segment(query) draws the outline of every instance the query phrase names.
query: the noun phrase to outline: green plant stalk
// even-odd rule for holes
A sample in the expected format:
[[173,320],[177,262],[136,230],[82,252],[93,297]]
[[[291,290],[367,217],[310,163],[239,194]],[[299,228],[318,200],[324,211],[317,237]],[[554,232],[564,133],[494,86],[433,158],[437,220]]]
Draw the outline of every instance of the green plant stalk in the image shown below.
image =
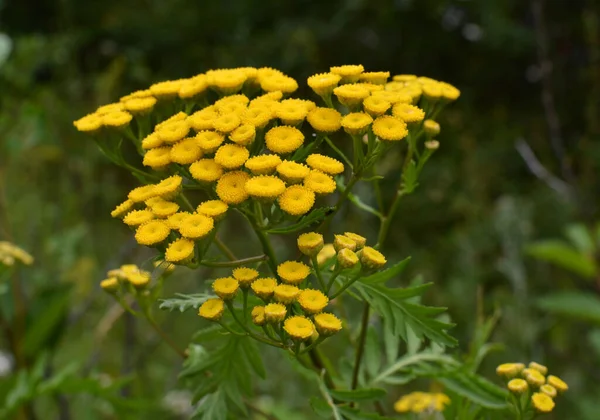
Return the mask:
[[231,300],[227,300],[225,303],[232,315],[234,319],[246,333],[249,336],[260,342],[276,347],[281,348],[285,348],[283,344],[272,341],[264,337],[255,334],[249,330],[246,324],[239,319],[236,313]]
[[270,241],[266,233],[258,226],[256,222],[249,219],[253,229],[255,232],[262,246],[263,250],[267,256],[267,263],[272,271],[273,275],[277,277],[277,262],[274,250]]
[[314,256],[311,256],[311,261],[315,271],[315,274],[318,280],[321,290],[321,291],[325,292],[326,288],[325,282],[322,276],[316,255],[312,255]]
[[337,277],[338,277],[342,270],[338,263],[336,266],[327,286],[326,291],[325,293],[328,295],[331,289],[334,284]]
[[361,272],[347,282],[337,291],[330,297],[330,300],[332,300],[339,296],[347,289],[359,279],[361,275]]
[[366,301],[363,307],[363,312],[361,322],[361,328],[358,342],[356,351],[351,384],[351,390],[357,389],[358,384],[358,378],[363,355],[366,341],[367,332],[370,313],[370,306]]
[[267,259],[267,255],[261,255],[259,256],[250,257],[237,260],[212,262],[210,261],[201,261],[196,265],[202,265],[202,266],[219,268],[222,267],[237,267],[242,265],[247,264],[264,261]]

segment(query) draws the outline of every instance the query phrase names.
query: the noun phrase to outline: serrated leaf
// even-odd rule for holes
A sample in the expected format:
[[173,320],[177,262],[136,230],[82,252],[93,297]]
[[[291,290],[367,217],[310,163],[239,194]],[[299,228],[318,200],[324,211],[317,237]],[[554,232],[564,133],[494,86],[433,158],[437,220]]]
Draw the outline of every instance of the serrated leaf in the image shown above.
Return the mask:
[[526,247],[526,252],[535,258],[549,262],[574,273],[586,278],[593,278],[598,274],[598,269],[594,259],[582,254],[564,242],[556,240],[539,241]]
[[379,388],[362,388],[364,389],[348,390],[329,390],[329,393],[334,399],[347,402],[363,401],[374,400],[380,399],[386,395],[386,390]]
[[567,317],[591,322],[600,325],[600,299],[597,297],[588,293],[574,292],[560,292],[544,296],[536,300],[536,305],[539,309],[559,315]]
[[223,329],[220,325],[216,324],[217,325],[211,325],[205,328],[199,329],[201,330],[196,331],[192,337],[192,342],[198,342],[203,343],[208,342],[223,336]]
[[223,392],[218,390],[215,392],[208,395],[202,400],[197,409],[193,414],[192,418],[199,419],[222,420],[227,420],[228,411],[227,406],[226,397]]
[[271,234],[286,234],[296,232],[310,226],[321,222],[330,214],[334,211],[334,207],[322,207],[313,210],[308,214],[303,217],[297,222],[293,224],[287,226],[276,228],[269,229],[264,232]]
[[418,176],[418,172],[416,164],[412,160],[408,166],[405,170],[402,175],[402,189],[404,194],[411,194],[418,185],[417,180]]
[[407,265],[410,261],[410,256],[390,267],[384,270],[362,278],[358,281],[365,284],[375,284],[384,283],[398,276],[403,272]]
[[175,298],[163,299],[160,302],[159,308],[165,310],[173,311],[178,309],[180,312],[184,312],[190,309],[197,309],[207,300],[216,296],[205,293],[189,294],[190,295],[177,293]]
[[507,391],[497,386],[483,377],[475,374],[463,372],[454,372],[445,377],[437,377],[438,380],[447,388],[477,404],[489,409],[506,409],[506,403]]

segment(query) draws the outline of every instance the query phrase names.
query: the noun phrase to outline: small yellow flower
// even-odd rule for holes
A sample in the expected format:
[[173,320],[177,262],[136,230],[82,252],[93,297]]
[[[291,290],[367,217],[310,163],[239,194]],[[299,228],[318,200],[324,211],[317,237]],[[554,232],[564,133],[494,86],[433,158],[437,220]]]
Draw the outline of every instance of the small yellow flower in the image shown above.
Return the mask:
[[461,93],[459,89],[458,89],[452,85],[444,82],[440,82],[442,96],[444,100],[450,101],[454,101],[458,99]]
[[173,176],[166,178],[154,186],[154,190],[155,194],[161,197],[166,200],[172,199],[178,195],[181,190],[183,178],[178,175],[173,175]]
[[342,77],[340,75],[332,73],[323,73],[310,76],[307,80],[308,85],[317,95],[322,96],[326,96],[331,94],[333,90],[338,84]]
[[135,203],[132,200],[128,199],[127,200],[119,204],[111,213],[111,217],[115,218],[119,218],[123,216],[132,209]]
[[370,91],[366,87],[356,84],[345,84],[335,88],[333,91],[340,103],[349,107],[356,107],[362,104],[363,100],[370,96]]
[[277,172],[280,177],[285,181],[290,184],[294,184],[301,183],[306,177],[310,173],[310,169],[306,165],[292,161],[283,160],[276,168]]
[[124,110],[124,107],[122,103],[109,103],[111,104],[106,104],[99,107],[97,109],[95,113],[102,116],[110,113],[122,111]]
[[357,248],[357,242],[355,241],[350,237],[346,235],[334,235],[334,240],[333,245],[336,251],[337,252],[338,252],[342,249],[349,249],[354,252]]
[[285,320],[284,325],[284,329],[291,338],[295,340],[301,341],[305,341],[312,337],[315,331],[315,328],[312,322],[307,318],[303,316],[291,316]]
[[277,154],[288,154],[298,149],[304,143],[304,136],[301,131],[294,127],[286,126],[278,126],[270,129],[265,135],[265,140],[267,148]]
[[163,242],[169,235],[171,231],[167,224],[163,221],[156,220],[152,220],[139,226],[135,234],[135,238],[138,244],[150,246]]
[[233,276],[239,283],[241,288],[247,288],[258,278],[259,274],[257,270],[250,268],[240,267],[233,270]]
[[298,83],[292,78],[288,76],[282,75],[271,75],[267,77],[260,77],[260,83],[261,89],[267,92],[280,91],[284,93],[289,94],[295,91],[298,87]]
[[545,394],[552,398],[555,398],[557,395],[557,390],[553,386],[546,384],[545,384],[540,387],[540,392]]
[[300,216],[308,213],[313,206],[315,201],[315,193],[310,189],[306,187],[298,185],[293,185],[286,188],[286,190],[279,196],[278,201],[280,208],[287,213],[294,216]]
[[525,369],[523,372],[526,380],[528,383],[534,387],[538,388],[546,382],[546,380],[545,376],[540,373],[539,371],[532,369]]
[[191,216],[191,213],[187,212],[179,212],[172,215],[167,218],[166,222],[169,227],[174,230],[178,230],[183,222],[190,216]]
[[507,385],[508,389],[513,393],[517,394],[521,394],[527,391],[529,387],[527,382],[525,380],[518,378],[509,381]]
[[257,128],[263,128],[267,125],[274,115],[270,108],[265,105],[254,105],[256,106],[249,107],[242,116],[242,120],[244,124],[252,125]]
[[116,292],[119,288],[119,281],[117,277],[110,277],[106,279],[105,279],[100,282],[100,287],[106,292],[111,294]]
[[412,103],[412,97],[408,94],[396,91],[386,90],[379,91],[375,91],[371,93],[371,97],[380,99],[388,102],[393,105],[399,102],[408,103]]
[[272,323],[276,323],[280,322],[284,320],[287,313],[287,309],[286,309],[285,305],[278,303],[270,303],[265,306],[265,317],[267,322]]
[[221,108],[233,104],[246,106],[250,102],[249,98],[245,95],[241,94],[232,95],[226,96],[216,101],[214,105],[217,110],[222,113],[224,113],[220,111],[228,108]]
[[218,200],[209,200],[200,204],[197,208],[197,213],[213,218],[216,221],[220,220],[224,216],[228,209],[228,205],[222,201]]
[[193,257],[194,253],[195,246],[194,242],[188,239],[182,238],[176,240],[170,244],[167,249],[165,255],[165,261],[173,263],[184,263],[188,261]]
[[399,75],[394,75],[393,78],[394,81],[405,82],[413,81],[417,79],[417,77],[416,75],[408,74],[403,74]]
[[337,261],[340,267],[344,269],[351,268],[355,266],[359,261],[358,257],[355,252],[349,249],[341,249],[337,254]]
[[217,181],[216,192],[219,198],[224,202],[230,205],[234,205],[239,204],[246,200],[249,196],[245,189],[246,182],[250,179],[250,175],[242,171],[235,171],[226,173]]
[[316,107],[307,114],[307,120],[314,130],[321,133],[331,133],[335,132],[341,128],[342,115],[336,109]]
[[528,367],[529,369],[533,369],[539,371],[542,375],[546,375],[548,373],[548,369],[547,367],[536,362],[530,362]]
[[314,316],[314,323],[319,334],[326,337],[334,334],[338,332],[342,329],[342,324],[341,320],[334,315],[329,313],[320,313]]
[[[390,116],[379,116],[374,122],[372,128],[374,133],[380,140],[389,141],[396,141],[401,140],[407,136],[408,134],[407,124],[403,120]],[[395,105],[406,105],[399,103]]]
[[148,97],[153,95],[149,89],[144,89],[146,90],[139,90],[131,93],[120,98],[120,102],[124,103],[125,102],[131,99],[138,98],[143,98]]
[[279,264],[277,268],[277,273],[283,282],[295,285],[302,283],[306,279],[310,273],[310,268],[305,264],[301,262],[293,261],[286,261],[286,262]]
[[179,231],[183,237],[196,240],[204,237],[209,234],[212,230],[214,226],[214,222],[212,218],[201,214],[193,214],[188,217],[180,224]]
[[167,80],[151,85],[149,89],[153,95],[162,98],[171,98],[177,95],[180,89],[184,82],[183,80]]
[[191,174],[193,178],[199,181],[204,182],[213,182],[218,180],[223,174],[223,168],[212,159],[202,159],[198,161],[193,163],[189,168]]
[[239,289],[239,282],[232,277],[225,277],[223,278],[219,278],[214,281],[212,287],[214,291],[221,299],[226,300],[230,300],[234,298],[236,294]]
[[225,139],[224,135],[220,133],[213,131],[202,131],[197,134],[195,138],[197,139],[199,145],[204,152],[208,154],[215,152],[224,141]]
[[400,90],[398,92],[406,94],[410,96],[412,100],[412,104],[416,104],[419,100],[422,94],[422,89],[420,86],[416,85],[409,85],[404,87]]
[[296,300],[300,293],[300,289],[296,286],[285,284],[280,284],[275,287],[274,292],[274,297],[276,301],[283,304],[288,305],[292,303]]
[[423,128],[425,133],[428,138],[432,138],[436,136],[440,133],[440,124],[435,121],[431,119],[428,119],[423,122]]
[[130,226],[137,226],[148,222],[154,219],[154,214],[149,210],[133,210],[126,215],[123,219],[124,223]]
[[165,167],[171,163],[171,159],[170,155],[171,147],[158,147],[148,150],[144,155],[142,165],[150,167],[157,170]]
[[553,375],[549,375],[547,378],[547,384],[551,385],[553,387],[560,393],[562,393],[568,390],[568,385],[562,380],[558,377]]
[[157,202],[149,207],[155,216],[161,218],[165,218],[174,214],[179,210],[179,205],[173,202],[167,201],[161,199],[161,201]]
[[442,86],[437,82],[431,82],[422,85],[422,90],[423,96],[427,99],[431,101],[435,101],[439,100],[442,96]]
[[255,105],[264,101],[273,101],[277,102],[283,98],[283,93],[280,91],[271,91],[273,92],[268,92],[253,99],[250,103]]
[[252,282],[251,287],[254,293],[260,298],[266,301],[271,298],[274,292],[275,286],[276,288],[277,283],[276,279],[272,278],[260,278]]
[[251,178],[246,182],[245,187],[246,192],[251,196],[254,197],[266,199],[274,199],[283,193],[286,188],[285,183],[277,177],[268,175],[260,175]]
[[190,164],[198,160],[203,156],[203,152],[198,142],[195,138],[186,138],[176,143],[171,149],[170,152],[170,156],[171,162],[182,164]]
[[227,169],[236,169],[242,166],[247,160],[249,156],[249,151],[245,147],[233,144],[225,144],[218,149],[215,154],[214,161],[218,164]]
[[547,395],[543,393],[534,393],[531,398],[532,404],[534,408],[537,412],[544,413],[549,413],[555,408],[555,404],[552,398]]
[[326,262],[335,256],[337,252],[336,251],[333,245],[334,244],[325,244],[321,251],[317,254],[317,262],[320,267],[322,265]]
[[107,127],[120,128],[124,127],[128,125],[132,119],[132,115],[130,113],[123,111],[115,111],[102,116],[102,125]]
[[282,161],[278,155],[274,154],[264,154],[262,155],[256,156],[249,159],[245,162],[245,167],[251,171],[255,175],[268,175],[274,172],[277,167]]
[[344,170],[344,165],[339,161],[333,158],[319,154],[310,154],[306,159],[306,163],[313,169],[318,170],[324,173],[332,175],[336,175],[342,173]]
[[266,324],[265,311],[265,307],[263,306],[256,306],[252,309],[251,314],[252,320],[254,324],[258,326],[262,326]]
[[366,246],[360,251],[360,256],[361,264],[365,267],[372,269],[378,269],[384,266],[387,261],[385,257],[382,253],[375,249],[371,247]]
[[186,119],[179,121],[175,121],[162,125],[160,129],[156,130],[157,135],[163,142],[168,143],[174,143],[186,137],[190,130],[190,126]]
[[153,108],[157,101],[155,97],[150,96],[142,98],[133,98],[128,100],[124,102],[124,108],[128,111],[135,114],[143,114],[149,112]]
[[221,318],[224,311],[224,301],[219,298],[212,298],[207,300],[200,306],[199,310],[198,315],[210,321],[217,321]]
[[363,101],[363,107],[366,112],[373,117],[376,117],[385,114],[390,107],[391,107],[391,103],[385,99],[381,97],[377,96],[370,96]]
[[188,115],[184,112],[180,112],[176,114],[157,124],[156,124],[155,128],[155,132],[174,122],[184,121],[188,119]]
[[144,150],[147,150],[159,147],[163,145],[163,142],[155,131],[147,136],[143,139],[141,145]]
[[330,176],[320,171],[315,170],[311,170],[307,177],[303,181],[304,186],[312,191],[317,194],[328,194],[333,193],[336,189],[336,184],[334,179]]
[[205,92],[208,86],[206,76],[202,74],[187,80],[182,83],[178,92],[178,96],[182,99],[192,98],[201,94]]
[[303,121],[306,117],[308,113],[306,106],[302,104],[300,100],[289,99],[283,101],[277,106],[274,108],[275,116],[281,120],[284,125],[293,126],[297,125]]
[[214,129],[222,133],[229,133],[235,130],[241,123],[241,118],[237,115],[233,113],[223,114],[213,120],[213,125]]
[[231,94],[239,91],[242,87],[247,78],[245,73],[236,69],[224,69],[220,70],[216,70],[211,72],[207,72],[207,78],[210,85],[215,87],[224,94]]
[[213,107],[209,107],[198,111],[193,114],[187,118],[187,122],[195,131],[200,132],[206,130],[210,130],[214,129],[213,121],[219,117],[219,113]]
[[103,121],[101,116],[97,114],[93,113],[94,114],[89,114],[73,122],[74,125],[78,131],[83,132],[90,133],[94,132],[98,130],[102,127]]
[[160,195],[156,191],[156,187],[153,185],[145,185],[143,186],[137,187],[132,190],[128,194],[128,199],[136,203],[144,202],[150,198]]
[[323,235],[319,233],[313,232],[308,232],[300,235],[297,240],[297,244],[300,251],[305,255],[309,256],[313,256],[319,253],[324,246],[324,242]]
[[438,149],[440,145],[439,141],[435,140],[424,141],[425,148],[429,150],[436,150]]
[[343,65],[339,66],[330,67],[330,72],[337,75],[342,76],[341,83],[353,83],[359,80],[360,75],[364,70],[364,65]]
[[363,248],[366,244],[367,239],[364,237],[355,233],[349,232],[345,232],[344,235],[345,236],[349,238],[355,242],[357,247],[356,249],[360,249]]
[[390,76],[390,72],[379,71],[381,72],[364,72],[360,74],[359,79],[361,81],[378,85],[385,85],[385,84]]
[[298,298],[298,302],[305,313],[310,314],[316,314],[321,312],[327,305],[329,301],[328,297],[324,293],[319,290],[309,289],[304,289],[300,294]]
[[360,112],[356,112],[354,113],[350,113],[343,117],[341,123],[342,126],[347,133],[353,135],[359,135],[363,134],[368,130],[369,126],[373,121],[372,117],[366,113]]
[[254,140],[256,135],[256,131],[255,126],[248,124],[244,123],[238,127],[229,134],[229,139],[233,142],[241,146],[247,146],[251,144]]

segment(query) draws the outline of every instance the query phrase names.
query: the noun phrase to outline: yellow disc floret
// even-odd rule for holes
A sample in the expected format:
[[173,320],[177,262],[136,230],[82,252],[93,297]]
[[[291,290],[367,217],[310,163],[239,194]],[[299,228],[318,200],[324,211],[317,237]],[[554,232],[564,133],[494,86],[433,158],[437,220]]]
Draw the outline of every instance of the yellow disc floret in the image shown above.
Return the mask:
[[373,269],[378,269],[384,266],[387,262],[385,257],[382,253],[375,249],[371,247],[365,246],[361,251],[360,256],[361,264],[365,267]]
[[[408,134],[407,124],[401,119],[386,115],[378,117],[373,123],[372,129],[374,134],[381,140],[390,141],[396,141],[401,140],[407,136]],[[398,105],[404,105],[403,103]]]
[[252,282],[251,287],[254,293],[260,298],[266,301],[272,297],[274,290],[277,285],[276,279],[272,278],[260,278]]
[[216,151],[214,159],[216,163],[227,169],[235,169],[241,167],[247,160],[249,156],[249,151],[245,147],[233,144],[225,144]]
[[341,103],[349,107],[356,107],[362,104],[363,100],[370,96],[370,91],[364,86],[357,84],[347,84],[336,87],[333,92]]
[[274,154],[265,154],[249,158],[245,163],[245,167],[251,171],[255,175],[268,175],[274,172],[277,167],[282,161],[278,155]]
[[309,289],[304,289],[300,294],[298,298],[298,302],[305,313],[310,314],[316,314],[321,312],[327,305],[329,301],[328,297],[324,293],[319,290]]
[[392,114],[396,117],[409,124],[417,123],[423,121],[425,117],[425,112],[420,108],[414,105],[403,103],[396,103],[392,109]]
[[217,150],[220,145],[222,144],[225,139],[224,135],[220,133],[213,131],[200,131],[196,136],[199,145],[205,153],[210,154]]
[[150,246],[163,242],[169,235],[171,230],[168,226],[164,221],[153,220],[139,226],[135,234],[135,238],[138,244]]
[[297,244],[300,251],[305,255],[309,256],[313,256],[317,255],[324,245],[323,235],[319,233],[312,232],[300,234],[297,240]]
[[373,117],[376,117],[385,114],[390,107],[391,107],[391,103],[387,100],[382,97],[376,96],[370,96],[363,101],[363,107],[366,112]]
[[350,113],[342,118],[341,125],[348,134],[355,135],[360,135],[365,133],[369,127],[373,120],[371,116],[365,113],[361,112],[356,112],[354,113]]
[[196,161],[202,157],[203,153],[202,149],[198,143],[197,139],[193,138],[186,138],[176,143],[171,149],[170,152],[170,156],[171,162],[182,164],[190,164]]
[[534,393],[531,398],[532,405],[534,409],[538,412],[543,413],[547,413],[551,412],[554,408],[555,404],[552,398],[547,395],[543,393]]
[[198,315],[208,320],[213,321],[218,321],[221,317],[224,311],[224,301],[219,298],[212,298],[207,300],[200,306],[199,310]]
[[150,167],[157,170],[165,167],[171,163],[171,159],[170,155],[171,147],[158,147],[148,150],[144,155],[142,165]]
[[336,183],[332,177],[320,171],[315,170],[311,170],[308,176],[303,181],[304,186],[308,188],[317,194],[328,194],[333,193],[336,189]]
[[310,76],[307,80],[308,85],[314,92],[320,96],[326,96],[331,94],[333,90],[338,84],[342,77],[341,75],[332,73],[323,73]]
[[239,283],[241,288],[248,288],[258,277],[260,273],[256,270],[251,268],[243,267],[239,267],[233,270],[233,276]]
[[286,187],[284,182],[275,176],[263,175],[259,175],[248,180],[245,185],[245,191],[251,196],[266,199],[274,199],[280,195],[285,191]]
[[165,255],[165,261],[173,263],[180,263],[182,264],[188,261],[193,257],[194,253],[195,246],[194,242],[188,239],[182,238],[171,243],[167,248]]
[[224,202],[220,200],[209,200],[200,204],[197,208],[197,213],[213,218],[215,220],[220,220],[224,216],[228,209],[228,205]]
[[134,210],[126,214],[122,221],[129,226],[137,226],[148,222],[154,219],[154,214],[149,210]]
[[314,323],[319,334],[326,337],[334,334],[338,332],[342,329],[342,324],[341,320],[334,315],[329,313],[320,313],[314,316]]
[[202,182],[213,182],[217,180],[222,176],[223,172],[223,168],[212,159],[202,159],[190,165],[189,169],[192,176],[195,179]]
[[302,341],[309,340],[307,339],[311,338],[315,330],[313,323],[307,318],[303,316],[291,316],[285,320],[284,325],[284,329],[291,338],[295,340]]
[[326,156],[318,154],[310,154],[306,159],[306,163],[313,169],[318,170],[324,173],[332,175],[336,175],[342,173],[344,170],[344,165],[339,161],[333,158]]
[[307,214],[313,206],[315,201],[315,193],[310,189],[306,187],[298,185],[292,185],[287,188],[281,196],[279,196],[278,201],[280,208],[287,213],[296,216]]
[[288,154],[298,149],[304,143],[304,136],[301,131],[294,127],[286,126],[279,126],[270,129],[265,135],[265,140],[267,148],[277,154]]
[[287,309],[286,309],[285,305],[278,303],[270,303],[265,306],[265,315],[266,321],[272,323],[276,323],[280,322],[284,320],[287,313]]
[[293,261],[286,261],[286,262],[279,264],[277,268],[277,273],[283,282],[295,285],[302,283],[306,279],[310,273],[310,268],[305,264],[301,262]]
[[247,146],[251,144],[254,140],[256,135],[256,130],[254,125],[244,123],[238,127],[229,134],[229,139],[233,142],[239,145],[243,146]]
[[240,204],[248,198],[248,194],[245,189],[246,182],[250,179],[250,175],[242,171],[235,171],[226,173],[217,181],[216,192],[219,198],[224,202],[231,205]]
[[283,304],[288,305],[292,303],[296,300],[300,293],[300,289],[293,285],[283,284],[279,284],[281,285],[276,286],[274,290],[274,297],[278,302]]
[[279,176],[285,181],[290,184],[301,183],[306,177],[310,173],[310,169],[306,165],[292,161],[284,160],[278,165],[276,169]]
[[342,116],[336,109],[316,107],[307,114],[307,120],[315,131],[323,133],[333,133],[340,129],[341,126]]
[[196,240],[204,237],[209,234],[212,230],[214,226],[214,222],[212,218],[201,214],[193,214],[188,217],[180,224],[179,231],[183,237]]
[[222,278],[219,278],[214,281],[212,286],[214,291],[221,299],[226,300],[230,300],[234,298],[236,294],[239,289],[239,284],[237,280],[232,277],[226,277]]
[[363,65],[343,65],[339,66],[330,67],[330,72],[338,75],[342,77],[341,83],[352,83],[358,81],[361,73],[365,70]]

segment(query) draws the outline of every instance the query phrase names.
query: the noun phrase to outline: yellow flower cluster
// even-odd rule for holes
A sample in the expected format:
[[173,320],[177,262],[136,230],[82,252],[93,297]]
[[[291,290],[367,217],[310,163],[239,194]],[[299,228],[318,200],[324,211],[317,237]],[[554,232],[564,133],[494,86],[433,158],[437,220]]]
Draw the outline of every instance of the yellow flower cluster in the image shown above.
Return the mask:
[[510,392],[517,395],[526,394],[527,406],[522,409],[526,410],[530,407],[537,412],[542,413],[549,413],[554,409],[555,405],[554,399],[560,394],[568,390],[568,386],[563,380],[556,376],[548,375],[548,368],[536,362],[530,362],[527,368],[523,363],[507,363],[499,365],[496,370],[496,373],[507,380],[507,387]]
[[412,413],[435,412],[442,412],[451,401],[449,397],[446,394],[440,393],[413,392],[403,396],[393,405],[396,412],[401,413],[414,412]]
[[151,279],[151,273],[140,269],[136,264],[126,264],[117,269],[110,270],[107,274],[107,278],[101,281],[100,285],[103,290],[110,293],[116,293],[122,285],[130,284],[136,289],[141,289],[146,287],[149,283]]
[[[333,243],[323,245],[323,239],[320,234],[312,233],[302,234],[298,240],[298,245],[301,251],[306,255],[312,256],[316,254],[316,259],[319,267],[335,257],[338,265],[342,268],[351,268],[360,263],[363,269],[371,270],[375,270],[384,266],[387,261],[384,255],[374,248],[366,245],[367,240],[363,236],[350,232],[346,232],[342,235],[334,235],[334,239]],[[315,235],[320,235],[320,241],[319,243]]]
[[6,241],[0,241],[0,264],[7,266],[13,266],[16,261],[18,261],[26,265],[31,265],[34,260],[32,256],[26,251],[10,242]]

